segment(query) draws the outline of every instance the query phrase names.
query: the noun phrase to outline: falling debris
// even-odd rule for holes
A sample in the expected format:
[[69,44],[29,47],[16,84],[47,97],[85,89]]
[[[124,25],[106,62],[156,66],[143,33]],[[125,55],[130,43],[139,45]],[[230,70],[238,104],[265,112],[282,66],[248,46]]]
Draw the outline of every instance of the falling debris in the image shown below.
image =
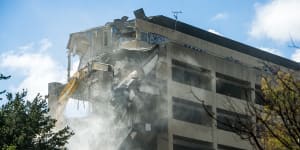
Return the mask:
[[[69,56],[78,55],[80,59],[78,70],[73,76],[69,77],[69,82],[65,85],[58,84],[49,86],[49,93],[53,90],[62,89],[58,93],[50,95],[49,104],[53,104],[51,107],[51,112],[58,120],[57,125],[60,126],[67,124],[76,128],[80,124],[84,124],[84,120],[93,120],[94,116],[104,117],[95,119],[93,121],[105,122],[105,126],[110,128],[107,134],[111,134],[110,137],[114,137],[114,140],[101,138],[102,146],[108,144],[111,149],[124,149],[126,146],[128,150],[134,147],[140,147],[144,149],[150,146],[135,144],[137,140],[145,142],[156,143],[156,135],[164,130],[166,123],[157,121],[167,116],[160,110],[166,102],[163,95],[160,91],[164,90],[160,83],[161,79],[155,75],[156,70],[159,69],[157,64],[161,63],[159,52],[159,47],[169,40],[165,37],[155,33],[139,31],[134,20],[128,20],[128,17],[125,16],[120,19],[116,19],[112,22],[108,23],[104,26],[95,28],[85,31],[71,34],[68,46],[69,51]],[[92,113],[84,119],[76,119],[71,120],[64,117],[64,111],[69,99],[75,99],[92,103]],[[99,137],[104,133],[99,133],[95,137]],[[117,137],[124,137],[117,141]],[[130,141],[125,140],[130,136]],[[154,118],[154,116],[160,116],[160,118]],[[92,149],[98,149],[97,146]],[[96,130],[93,134],[98,133]],[[67,58],[72,59],[72,57]]]

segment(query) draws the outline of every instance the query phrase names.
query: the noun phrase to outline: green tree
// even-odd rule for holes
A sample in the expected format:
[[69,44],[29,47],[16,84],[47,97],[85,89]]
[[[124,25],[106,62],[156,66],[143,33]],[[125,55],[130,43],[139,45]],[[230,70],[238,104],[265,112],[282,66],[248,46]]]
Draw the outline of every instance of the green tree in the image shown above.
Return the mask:
[[[10,78],[12,76],[5,76],[2,74],[0,74],[0,80],[6,80]],[[7,91],[5,90],[1,91],[0,90],[0,95],[5,93]],[[1,96],[0,99],[1,100],[2,100]]]
[[[285,149],[300,149],[300,83],[299,79],[295,78],[296,74],[289,72],[284,72],[276,69],[272,69],[277,71],[262,76],[261,81],[261,88],[263,105],[259,105],[252,101],[247,101],[246,103],[244,115],[249,116],[251,119],[244,121],[239,115],[238,110],[241,110],[237,105],[231,104],[231,111],[236,113],[235,120],[218,120],[215,114],[211,113],[206,107],[201,99],[197,97],[195,93],[191,92],[198,100],[202,102],[204,107],[209,115],[218,122],[232,129],[233,132],[241,137],[241,139],[249,141],[253,145],[255,149],[265,150],[271,150],[276,149],[280,150]],[[232,103],[229,98],[229,103]],[[254,89],[252,89],[254,93]]]
[[253,109],[257,111],[255,114],[258,122],[262,128],[259,139],[262,146],[267,149],[300,149],[300,92],[300,84],[299,80],[295,79],[294,76],[290,73],[278,71],[275,77],[270,78],[266,77],[262,78],[261,84],[262,86],[262,91],[264,95],[264,99],[268,99],[268,103],[258,112],[258,109]]
[[[66,149],[64,144],[68,143],[68,139],[74,134],[68,126],[60,130],[55,130],[55,124],[56,120],[51,118],[48,114],[49,110],[47,106],[46,98],[39,95],[36,96],[33,101],[26,100],[27,91],[23,91],[15,94],[10,93],[6,93],[6,103],[0,107],[0,146],[2,150],[12,150],[16,149],[29,150],[50,150]],[[2,76],[0,79],[7,79],[7,77]]]

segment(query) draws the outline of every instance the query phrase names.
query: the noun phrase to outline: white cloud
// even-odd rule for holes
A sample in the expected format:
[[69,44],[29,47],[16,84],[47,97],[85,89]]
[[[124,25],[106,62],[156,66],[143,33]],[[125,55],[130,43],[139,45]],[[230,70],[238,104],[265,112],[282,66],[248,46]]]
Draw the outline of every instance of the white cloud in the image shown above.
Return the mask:
[[260,38],[264,37],[281,42],[286,42],[290,40],[290,36],[299,42],[300,38],[300,18],[299,20],[300,12],[300,0],[273,0],[263,5],[256,5],[256,15],[254,20],[253,20],[250,32],[250,35],[256,38]]
[[282,52],[281,54],[280,50],[272,48],[261,47],[258,49],[260,49],[267,52],[277,55],[282,56]]
[[26,51],[32,49],[34,45],[34,43],[32,42],[30,43],[29,43],[25,45],[18,47],[18,49],[22,51]]
[[228,18],[228,14],[223,12],[224,13],[219,13],[212,17],[211,20],[214,21],[219,20],[223,20]]
[[222,36],[224,35],[219,32],[213,29],[208,29],[207,31],[215,34],[221,36]]
[[49,49],[52,45],[52,43],[47,39],[43,39],[39,42],[40,44],[40,51],[45,51]]
[[[31,99],[36,96],[37,93],[41,93],[43,95],[47,94],[48,83],[51,82],[56,81],[60,82],[64,81],[66,75],[65,70],[60,64],[47,53],[47,50],[51,47],[52,43],[47,39],[42,39],[37,45],[37,47],[33,47],[34,44],[30,44],[32,49],[31,51],[26,51],[27,47],[19,47],[19,49],[14,51],[10,51],[0,55],[0,68],[7,69],[12,71],[23,79],[18,85],[14,85],[14,89],[19,91],[23,89],[28,89],[28,98]],[[18,51],[20,50],[26,50],[24,51]]]
[[291,55],[291,59],[297,62],[300,62],[300,49],[296,49],[294,53]]

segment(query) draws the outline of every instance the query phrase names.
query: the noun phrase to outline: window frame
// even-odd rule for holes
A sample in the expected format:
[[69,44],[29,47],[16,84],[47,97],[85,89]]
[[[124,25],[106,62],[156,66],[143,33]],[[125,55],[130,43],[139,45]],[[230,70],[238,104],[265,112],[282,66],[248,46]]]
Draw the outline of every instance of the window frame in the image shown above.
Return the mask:
[[[221,73],[216,72],[216,93],[217,93],[235,98],[242,100],[251,101],[251,83],[248,81],[241,80]],[[227,89],[229,88],[224,88],[224,86],[230,86],[233,88],[235,88],[235,90]],[[231,92],[233,91],[237,92],[237,89],[240,89],[240,92],[238,96],[237,93]],[[226,90],[228,91],[224,91],[224,89]]]
[[176,119],[177,120],[183,121],[199,125],[210,127],[212,126],[212,119],[206,111],[208,110],[208,111],[212,112],[212,106],[206,105],[205,104],[203,108],[203,104],[198,103],[187,100],[180,98],[176,97],[172,97],[172,118]]
[[212,81],[211,72],[210,70],[199,67],[182,62],[175,59],[172,59],[172,80],[180,83],[192,86],[203,89],[211,91],[212,89]]
[[[237,131],[234,129],[236,125],[238,129],[241,124],[237,122],[244,122],[245,125],[249,124],[250,122],[246,122],[250,120],[251,121],[251,117],[244,114],[239,113],[226,110],[225,109],[217,108],[216,113],[217,111],[217,128],[226,131],[233,132]],[[230,123],[232,127],[229,127]],[[223,122],[220,121],[222,120]]]
[[182,136],[177,135],[173,135],[173,149],[176,150],[200,150],[198,149],[205,150],[214,150],[213,145],[213,143],[211,142],[195,139],[190,138]]

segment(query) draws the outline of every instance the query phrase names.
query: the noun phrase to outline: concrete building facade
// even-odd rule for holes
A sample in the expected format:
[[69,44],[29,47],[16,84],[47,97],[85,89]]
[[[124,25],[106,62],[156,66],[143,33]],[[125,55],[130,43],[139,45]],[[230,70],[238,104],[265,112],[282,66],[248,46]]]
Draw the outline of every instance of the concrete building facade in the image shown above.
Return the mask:
[[[232,112],[228,103],[233,103],[240,108],[238,113],[242,114],[247,100],[257,102],[254,89],[259,90],[261,75],[270,71],[265,65],[271,65],[282,70],[296,72],[300,70],[300,65],[292,61],[263,51],[175,20],[162,16],[147,17],[141,9],[134,11],[136,19],[130,20],[126,17],[109,22],[103,26],[71,34],[67,48],[70,55],[78,55],[80,59],[77,74],[69,77],[69,81],[66,85],[59,83],[49,83],[49,105],[53,115],[60,116],[68,98],[71,98],[90,101],[93,105],[93,111],[97,113],[99,106],[110,105],[117,114],[117,120],[122,122],[130,129],[119,146],[119,150],[133,150],[137,149],[154,150],[180,150],[213,149],[226,150],[253,149],[247,141],[242,140],[228,128],[209,117],[203,105],[219,119],[233,119],[236,112]],[[246,120],[252,116],[241,116]]]

